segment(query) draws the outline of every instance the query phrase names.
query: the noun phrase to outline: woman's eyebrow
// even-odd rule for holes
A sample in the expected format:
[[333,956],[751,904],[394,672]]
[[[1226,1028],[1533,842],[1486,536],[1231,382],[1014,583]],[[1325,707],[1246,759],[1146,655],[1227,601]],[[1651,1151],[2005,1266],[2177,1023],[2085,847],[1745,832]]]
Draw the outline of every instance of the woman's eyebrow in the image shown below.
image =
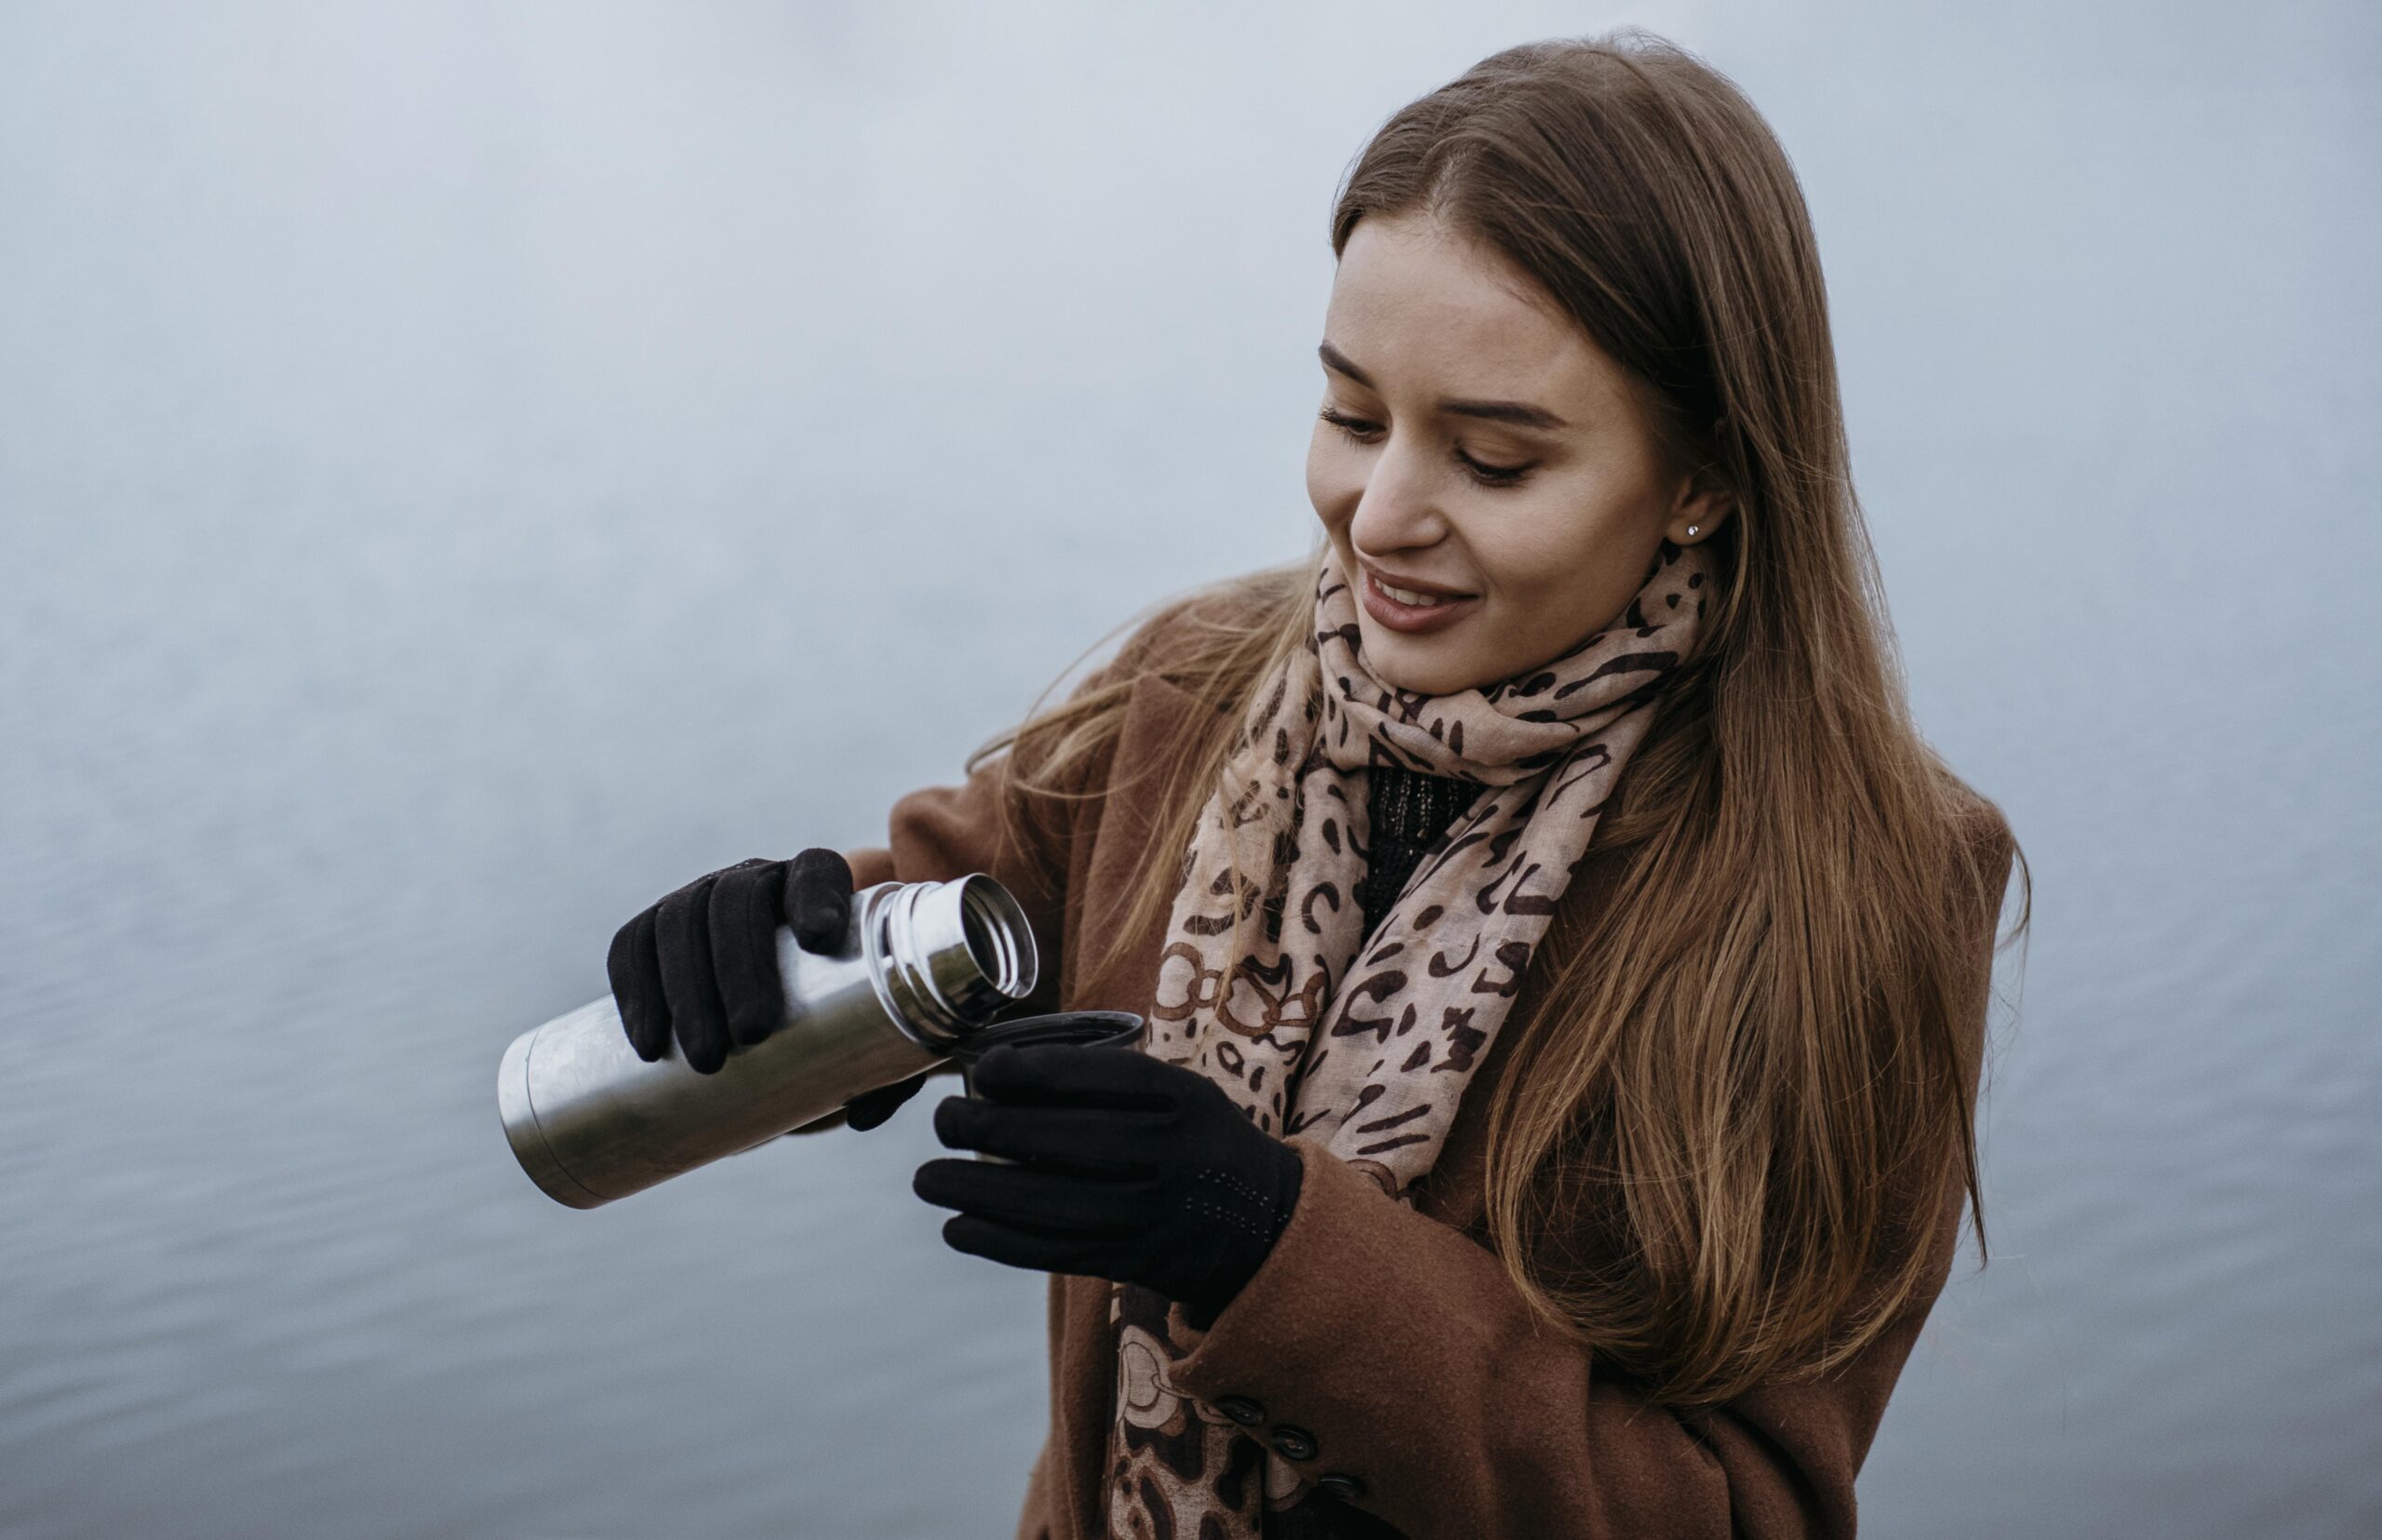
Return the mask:
[[1441,399],[1437,408],[1444,413],[1494,421],[1532,428],[1552,430],[1569,426],[1564,419],[1542,408],[1522,402]]
[[1327,340],[1318,344],[1318,355],[1325,367],[1346,376],[1358,383],[1369,389],[1375,388],[1371,378],[1349,358]]
[[[1436,406],[1440,412],[1546,430],[1559,429],[1569,426],[1565,420],[1541,407],[1516,401],[1497,401],[1442,398]],[[1328,340],[1319,343],[1318,355],[1325,367],[1342,374],[1368,389],[1377,389],[1371,378]]]

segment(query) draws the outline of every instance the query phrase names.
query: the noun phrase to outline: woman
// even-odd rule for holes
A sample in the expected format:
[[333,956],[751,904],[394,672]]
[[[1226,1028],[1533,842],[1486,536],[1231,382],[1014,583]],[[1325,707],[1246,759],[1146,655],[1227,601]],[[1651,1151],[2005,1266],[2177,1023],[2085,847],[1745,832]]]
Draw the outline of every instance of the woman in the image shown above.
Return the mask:
[[[632,1039],[708,1068],[777,1023],[776,925],[815,946],[840,933],[852,885],[992,872],[1025,904],[1054,968],[1026,1010],[1126,1009],[1152,1018],[1145,1054],[1064,1049],[986,1056],[974,1100],[944,1099],[934,1124],[945,1145],[1008,1158],[929,1161],[915,1179],[958,1250],[1050,1273],[1051,1426],[1022,1516],[1021,1535],[1851,1535],[1854,1477],[1978,1193],[1974,1121],[1995,927],[2014,849],[2002,819],[1935,758],[1908,720],[1849,475],[1820,271],[1800,194],[1780,148],[1736,88],[1687,54],[1636,36],[1514,47],[1398,113],[1366,147],[1339,198],[1308,489],[1322,532],[1313,557],[1167,605],[1072,697],[978,750],[965,785],[916,791],[894,804],[888,847],[745,864],[691,883],[622,928],[611,974]],[[854,1103],[852,1126],[880,1123],[916,1082]]]

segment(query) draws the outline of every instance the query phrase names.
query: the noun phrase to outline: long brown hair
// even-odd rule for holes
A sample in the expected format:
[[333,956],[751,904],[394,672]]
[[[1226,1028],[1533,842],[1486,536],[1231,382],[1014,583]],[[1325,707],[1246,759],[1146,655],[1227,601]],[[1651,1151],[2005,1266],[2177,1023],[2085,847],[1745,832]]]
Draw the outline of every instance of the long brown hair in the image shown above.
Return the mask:
[[[2016,850],[1997,812],[1947,770],[1914,730],[1850,468],[1820,265],[1800,189],[1781,147],[1739,89],[1693,55],[1642,33],[1528,44],[1498,53],[1388,118],[1350,169],[1332,216],[1335,255],[1363,218],[1425,211],[1510,258],[1633,377],[1678,464],[1721,477],[1736,508],[1711,542],[1723,571],[1704,645],[1673,682],[1594,844],[1620,863],[1611,902],[1534,960],[1538,1029],[1518,1043],[1490,1107],[1486,1219],[1492,1245],[1531,1303],[1668,1401],[1722,1400],[1773,1374],[1825,1372],[1860,1350],[1930,1286],[1927,1248],[1911,1240],[1957,1181],[1984,1241],[1974,1110],[1984,1044],[1976,1024],[1979,935]],[[1187,734],[1170,761],[1131,770],[1167,778],[1154,851],[1184,851],[1253,685],[1283,665],[1312,626],[1312,557],[1205,589],[1171,608],[1165,676],[1217,711],[1213,733]],[[1096,797],[1122,783],[1086,771],[1110,747],[1133,670],[1124,668],[984,744],[969,766],[1001,753],[1031,793]],[[1151,859],[1104,957],[1082,960],[1095,977],[1167,915],[1182,871],[1176,859]],[[1619,1236],[1583,1258],[1565,1240],[1584,1201]]]

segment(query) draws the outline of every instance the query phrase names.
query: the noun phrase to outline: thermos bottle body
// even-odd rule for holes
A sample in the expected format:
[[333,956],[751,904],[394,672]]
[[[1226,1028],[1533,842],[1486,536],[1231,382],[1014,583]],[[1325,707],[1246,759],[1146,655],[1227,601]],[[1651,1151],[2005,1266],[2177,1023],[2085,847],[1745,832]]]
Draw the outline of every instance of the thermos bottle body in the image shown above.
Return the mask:
[[976,874],[950,882],[881,883],[855,892],[848,934],[830,955],[804,951],[783,926],[778,934],[780,970],[787,996],[787,1024],[757,1045],[731,1050],[723,1067],[710,1076],[693,1072],[675,1050],[653,1064],[636,1058],[609,995],[520,1035],[501,1060],[497,1083],[501,1118],[515,1157],[542,1191],[568,1206],[594,1209],[838,1111],[852,1097],[930,1068],[999,1011],[1030,994],[1039,974],[1037,948],[1024,914],[1011,894],[987,875]]

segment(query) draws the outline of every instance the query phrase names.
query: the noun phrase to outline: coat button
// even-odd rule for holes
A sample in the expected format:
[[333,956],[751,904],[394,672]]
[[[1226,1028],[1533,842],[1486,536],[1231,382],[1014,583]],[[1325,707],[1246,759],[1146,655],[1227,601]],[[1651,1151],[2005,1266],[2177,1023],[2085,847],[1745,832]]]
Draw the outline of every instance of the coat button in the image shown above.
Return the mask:
[[1236,1396],[1225,1396],[1218,1399],[1215,1404],[1220,1411],[1236,1424],[1245,1426],[1252,1426],[1265,1420],[1264,1409],[1260,1403],[1247,1397]]
[[1270,1440],[1274,1450],[1287,1459],[1294,1461],[1305,1461],[1313,1458],[1317,1453],[1317,1443],[1312,1434],[1292,1425],[1284,1424],[1276,1427]]
[[1347,1473],[1330,1472],[1316,1478],[1315,1485],[1329,1495],[1343,1501],[1354,1501],[1362,1497],[1365,1489],[1361,1480]]

